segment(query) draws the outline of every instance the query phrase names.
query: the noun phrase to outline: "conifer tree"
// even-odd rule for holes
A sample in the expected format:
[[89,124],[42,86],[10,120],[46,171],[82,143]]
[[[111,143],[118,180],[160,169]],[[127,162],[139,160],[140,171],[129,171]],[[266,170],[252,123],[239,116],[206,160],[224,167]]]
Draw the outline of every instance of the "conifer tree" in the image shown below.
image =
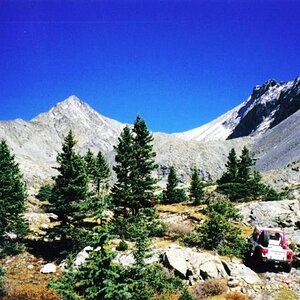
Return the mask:
[[137,215],[140,209],[141,208],[147,206],[148,201],[154,198],[155,182],[156,184],[157,180],[153,178],[152,173],[158,166],[154,160],[156,154],[153,150],[153,144],[152,146],[153,137],[148,129],[144,120],[139,116],[138,116],[135,121],[133,129],[134,137],[133,135],[134,157],[134,167],[132,171],[133,187],[133,201],[131,207],[133,215]]
[[152,145],[153,137],[149,131],[144,120],[143,120],[138,116],[135,122],[132,130],[126,125],[119,138],[119,144],[115,146],[116,154],[114,170],[117,176],[117,182],[112,189],[113,202],[116,208],[121,207],[123,208],[123,214],[128,214],[127,208],[131,210],[131,215],[135,216],[139,214],[140,209],[147,206],[149,200],[153,199],[153,195],[156,181],[152,176],[152,172],[157,166],[154,161],[155,153]]
[[27,197],[25,186],[18,164],[15,160],[15,156],[11,152],[5,140],[1,140],[0,145],[0,251],[5,252],[5,248],[8,244],[6,233],[14,233],[18,238],[24,236],[28,231],[28,227],[24,219],[24,212],[26,208],[25,202]]
[[225,165],[226,169],[226,170],[222,176],[218,181],[219,184],[233,182],[237,182],[238,180],[238,171],[239,163],[237,158],[236,153],[234,148],[233,147],[229,153],[228,158],[228,159]]
[[117,181],[112,189],[112,198],[116,213],[119,213],[118,209],[121,208],[124,215],[127,215],[127,208],[129,208],[133,200],[132,183],[132,171],[135,163],[134,160],[134,149],[132,132],[129,126],[125,126],[118,139],[118,145],[114,147],[116,154],[115,159],[116,163],[113,169],[117,176]]
[[171,204],[172,203],[177,203],[186,200],[186,195],[183,189],[180,189],[177,187],[179,182],[174,166],[170,166],[170,171],[168,177],[166,189],[163,193],[163,202]]
[[95,181],[96,165],[96,158],[94,154],[89,147],[86,154],[84,157],[85,162],[86,166],[86,170],[88,178],[90,182],[94,182]]
[[250,153],[247,147],[245,145],[242,150],[242,152],[238,162],[238,181],[242,182],[246,182],[250,179],[251,171],[251,167],[255,164],[253,160],[250,155]]
[[200,179],[198,172],[196,168],[194,168],[191,179],[191,182],[189,190],[190,194],[190,198],[193,202],[196,205],[201,203],[203,199],[204,195],[203,184],[201,180]]
[[111,171],[109,165],[107,161],[101,152],[100,150],[97,155],[96,157],[93,152],[89,149],[88,150],[84,158],[86,163],[87,173],[90,181],[95,187],[95,192],[97,197],[99,197],[102,189],[107,186],[107,182],[111,174]]
[[102,189],[106,188],[107,183],[109,178],[111,175],[111,170],[109,165],[107,161],[103,155],[101,151],[99,151],[96,158],[96,173],[95,180],[96,178],[97,195],[99,196],[101,192]]
[[74,148],[77,143],[71,130],[65,138],[62,147],[62,152],[59,153],[57,157],[57,163],[60,165],[56,168],[60,174],[53,178],[55,181],[53,188],[53,192],[49,200],[49,205],[45,206],[48,211],[57,215],[60,225],[54,227],[49,229],[48,232],[52,238],[60,237],[63,242],[74,237],[73,231],[76,226],[74,226],[82,212],[82,202],[87,198],[88,182],[84,159],[76,152]]

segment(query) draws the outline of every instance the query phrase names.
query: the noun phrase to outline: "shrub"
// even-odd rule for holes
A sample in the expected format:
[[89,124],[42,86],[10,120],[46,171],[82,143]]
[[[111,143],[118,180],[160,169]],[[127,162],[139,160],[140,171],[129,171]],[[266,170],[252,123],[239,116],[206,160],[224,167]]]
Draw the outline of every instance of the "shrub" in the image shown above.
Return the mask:
[[121,240],[116,248],[116,250],[120,251],[124,251],[128,250],[128,244],[123,240]]
[[226,300],[249,300],[252,299],[248,296],[240,292],[236,291],[231,291],[233,292],[229,292],[226,296]]
[[201,292],[206,296],[213,296],[220,295],[225,292],[227,291],[227,285],[225,281],[226,280],[214,279],[207,279],[209,280],[205,280],[199,287],[200,292]]
[[62,300],[62,298],[53,290],[48,288],[46,283],[42,283],[44,284],[36,285],[28,284],[16,287],[10,291],[9,290],[8,294],[3,297],[2,300]]

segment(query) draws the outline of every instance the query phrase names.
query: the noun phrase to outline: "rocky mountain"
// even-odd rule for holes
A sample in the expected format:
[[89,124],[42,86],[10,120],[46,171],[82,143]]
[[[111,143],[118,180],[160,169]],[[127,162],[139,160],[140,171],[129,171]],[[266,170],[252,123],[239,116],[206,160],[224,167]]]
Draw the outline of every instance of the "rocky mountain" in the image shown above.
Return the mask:
[[123,124],[105,117],[94,111],[91,107],[74,96],[72,96],[59,103],[48,112],[39,115],[30,121],[24,121],[19,119],[14,121],[4,121],[0,122],[0,138],[5,138],[15,154],[28,183],[39,182],[54,175],[56,171],[52,168],[56,165],[56,158],[57,154],[61,149],[61,145],[63,138],[71,128],[73,130],[78,141],[78,151],[83,152],[90,148],[95,152],[100,150],[106,153],[111,152],[124,125]]
[[[200,170],[203,180],[215,180],[221,175],[230,149],[234,147],[239,155],[243,146],[248,146],[255,155],[258,169],[264,171],[272,182],[278,181],[285,182],[289,180],[297,181],[300,176],[299,168],[300,164],[300,145],[299,141],[300,129],[300,76],[295,81],[281,83],[271,80],[260,86],[255,87],[250,97],[242,104],[215,120],[203,126],[187,132],[175,134],[154,133],[154,149],[157,153],[156,160],[159,166],[156,176],[164,181],[166,181],[169,167],[174,165],[182,182],[187,182],[192,168],[196,167]],[[94,152],[101,150],[112,165],[114,161],[113,146],[117,144],[117,140],[125,124],[105,117],[94,110],[75,96],[70,97],[54,106],[50,111],[39,115],[30,121],[18,119],[14,121],[0,121],[0,138],[5,138],[15,154],[29,186],[37,185],[55,175],[56,157],[61,148],[63,138],[71,128],[78,141],[77,148],[79,152],[85,153],[89,147]]]
[[218,118],[209,123],[197,128],[181,133],[175,134],[175,136],[187,141],[192,140],[200,141],[223,140],[247,136],[257,136],[276,126],[294,113],[300,109],[300,76],[293,81],[287,82],[277,82],[273,79],[266,82],[261,86],[255,86],[249,98],[241,104]]

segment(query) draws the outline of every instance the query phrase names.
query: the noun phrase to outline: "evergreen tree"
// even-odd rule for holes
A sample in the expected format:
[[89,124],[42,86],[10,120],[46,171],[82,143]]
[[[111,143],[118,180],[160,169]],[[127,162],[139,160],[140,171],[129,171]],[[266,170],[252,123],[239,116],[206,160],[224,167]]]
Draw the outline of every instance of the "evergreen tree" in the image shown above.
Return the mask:
[[112,198],[116,213],[120,213],[119,208],[121,208],[124,215],[127,215],[127,210],[130,206],[133,201],[132,180],[132,171],[135,164],[134,157],[134,149],[132,132],[129,126],[125,126],[118,140],[118,145],[114,147],[116,153],[115,160],[116,164],[113,168],[117,176],[117,181],[112,189]]
[[199,204],[203,201],[204,195],[203,184],[201,180],[200,179],[198,172],[196,168],[194,168],[191,179],[190,187],[189,190],[190,194],[190,198],[193,202],[195,205]]
[[241,216],[236,208],[227,200],[215,200],[208,203],[207,211],[208,219],[203,222],[198,229],[199,238],[199,242],[200,246],[210,250],[216,250],[219,254],[223,255],[227,255],[234,254],[232,255],[242,256],[246,249],[246,242],[242,239],[241,234],[241,229],[233,225],[230,221],[239,220]]
[[95,192],[97,197],[100,197],[101,191],[107,187],[107,182],[111,174],[111,171],[108,163],[102,153],[99,151],[96,157],[90,149],[88,149],[87,153],[84,158],[86,163],[87,173],[90,181],[95,187]]
[[133,215],[137,215],[140,209],[148,205],[149,200],[153,199],[154,195],[155,185],[157,180],[153,178],[152,173],[158,166],[154,160],[156,154],[153,150],[153,144],[152,146],[153,137],[148,129],[144,120],[139,116],[135,120],[133,129],[134,137],[133,135],[134,155],[134,168],[132,172],[133,201],[131,205],[132,213]]
[[245,145],[242,150],[242,153],[239,159],[238,164],[238,181],[241,182],[247,182],[250,178],[251,172],[251,168],[255,163],[253,159],[251,158],[250,153],[247,147]]
[[57,219],[61,224],[47,230],[52,238],[60,237],[61,241],[64,242],[75,238],[74,233],[74,229],[76,229],[76,224],[82,216],[82,202],[87,198],[88,185],[88,181],[84,159],[79,154],[75,152],[76,141],[71,130],[65,138],[62,147],[62,152],[57,155],[57,163],[60,165],[56,168],[60,174],[53,178],[55,181],[53,188],[53,192],[49,200],[49,203],[46,207],[47,211],[57,215]]
[[186,195],[184,190],[182,189],[177,188],[179,181],[178,177],[177,176],[175,168],[172,166],[171,168],[170,166],[170,171],[168,176],[166,189],[163,193],[163,202],[168,204],[181,202],[186,200]]
[[233,147],[229,153],[227,163],[225,164],[226,170],[222,176],[218,181],[219,184],[227,183],[231,182],[237,182],[238,180],[238,171],[239,163],[237,158],[236,153],[234,148]]
[[16,247],[18,245],[9,240],[7,233],[11,233],[17,235],[17,239],[23,237],[28,231],[28,227],[24,219],[24,212],[26,208],[25,202],[27,197],[25,186],[19,167],[15,160],[15,156],[11,152],[5,140],[0,141],[0,255],[4,253],[8,247],[13,251],[14,249],[13,243]]
[[127,125],[124,129],[119,138],[119,144],[115,147],[116,153],[116,164],[114,167],[117,177],[117,182],[112,189],[113,202],[116,208],[122,207],[124,215],[128,214],[128,209],[130,210],[132,215],[135,216],[139,214],[140,209],[148,206],[149,200],[153,199],[156,180],[152,177],[152,173],[157,167],[154,161],[155,153],[154,154],[152,144],[153,138],[147,127],[145,122],[139,117],[137,117],[132,131]]
[[96,158],[94,154],[89,147],[86,154],[84,157],[84,158],[86,165],[86,172],[88,176],[89,180],[89,181],[94,183],[96,174]]
[[107,161],[103,155],[101,151],[99,151],[96,158],[96,176],[97,195],[100,195],[101,191],[107,187],[107,183],[109,178],[111,175],[111,170],[109,165]]

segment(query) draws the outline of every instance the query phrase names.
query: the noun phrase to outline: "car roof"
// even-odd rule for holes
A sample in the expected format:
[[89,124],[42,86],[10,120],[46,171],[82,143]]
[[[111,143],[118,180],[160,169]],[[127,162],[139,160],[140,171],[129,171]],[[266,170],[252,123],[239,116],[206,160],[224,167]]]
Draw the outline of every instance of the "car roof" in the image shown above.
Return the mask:
[[262,227],[257,227],[255,228],[259,231],[264,231],[273,232],[277,233],[276,232],[285,234],[285,231],[281,230],[283,229],[278,228]]

